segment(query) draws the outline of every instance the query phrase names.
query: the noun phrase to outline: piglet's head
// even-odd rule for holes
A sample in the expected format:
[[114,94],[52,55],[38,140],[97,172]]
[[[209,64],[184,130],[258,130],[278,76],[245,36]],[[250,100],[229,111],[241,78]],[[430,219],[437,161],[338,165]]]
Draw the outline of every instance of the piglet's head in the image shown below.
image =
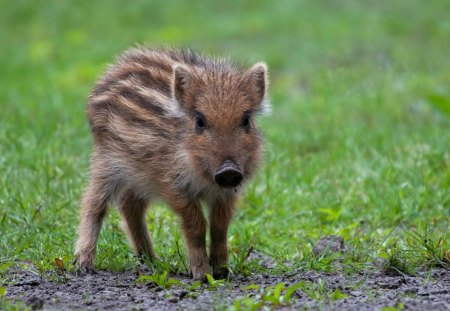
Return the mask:
[[243,71],[236,70],[226,63],[219,62],[202,67],[188,67],[182,64],[174,66],[173,81],[173,95],[177,112],[182,120],[184,149],[188,154],[190,163],[199,176],[219,187],[226,188],[233,188],[238,186],[250,177],[254,173],[261,156],[262,138],[256,123],[256,116],[267,111],[269,107],[266,100],[268,83],[267,76],[267,66],[263,63],[257,63],[247,70]]

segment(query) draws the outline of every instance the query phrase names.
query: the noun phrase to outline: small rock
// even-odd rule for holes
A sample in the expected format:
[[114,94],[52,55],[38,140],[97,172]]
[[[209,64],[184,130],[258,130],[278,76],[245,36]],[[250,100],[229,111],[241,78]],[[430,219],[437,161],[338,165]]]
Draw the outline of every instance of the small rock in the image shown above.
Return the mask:
[[343,238],[339,236],[331,235],[330,236],[326,236],[319,240],[313,248],[313,254],[317,256],[319,256],[328,253],[344,252],[347,250],[346,249]]
[[353,290],[355,291],[350,291],[350,295],[354,297],[359,297],[363,295],[363,294],[362,292],[358,290]]
[[260,266],[268,269],[272,269],[276,267],[277,265],[276,261],[270,256],[251,248],[249,251],[247,258],[247,261],[257,261]]

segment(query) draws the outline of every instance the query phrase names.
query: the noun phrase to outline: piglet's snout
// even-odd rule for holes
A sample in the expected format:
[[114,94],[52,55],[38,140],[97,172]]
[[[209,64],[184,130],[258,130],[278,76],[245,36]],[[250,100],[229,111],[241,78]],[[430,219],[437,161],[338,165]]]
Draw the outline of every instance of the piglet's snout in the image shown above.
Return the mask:
[[230,160],[226,160],[222,165],[216,172],[214,175],[214,179],[217,184],[222,187],[229,188],[238,186],[242,182],[243,176],[238,166],[235,162]]

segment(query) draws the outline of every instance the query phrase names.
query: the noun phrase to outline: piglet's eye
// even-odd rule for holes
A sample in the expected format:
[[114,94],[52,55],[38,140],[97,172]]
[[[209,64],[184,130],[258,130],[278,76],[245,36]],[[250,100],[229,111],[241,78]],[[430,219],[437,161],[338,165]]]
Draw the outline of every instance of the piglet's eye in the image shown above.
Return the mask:
[[202,117],[198,117],[196,121],[196,127],[199,129],[204,129],[205,125],[204,119]]
[[244,129],[249,129],[250,127],[250,116],[246,115],[245,115],[242,120],[241,127],[246,128]]
[[206,121],[203,115],[199,113],[197,113],[195,117],[195,126],[196,132],[200,134],[205,130],[206,126]]

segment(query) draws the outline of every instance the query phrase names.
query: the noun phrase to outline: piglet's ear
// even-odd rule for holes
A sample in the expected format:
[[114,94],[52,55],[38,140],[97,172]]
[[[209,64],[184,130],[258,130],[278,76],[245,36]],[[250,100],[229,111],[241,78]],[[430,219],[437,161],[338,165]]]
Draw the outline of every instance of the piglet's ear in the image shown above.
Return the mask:
[[190,72],[188,68],[182,65],[175,65],[173,68],[174,75],[173,76],[173,95],[177,101],[180,105],[183,105],[185,100],[187,91],[189,87],[192,82],[192,77]]
[[254,99],[258,106],[258,110],[263,113],[269,113],[270,109],[269,105],[266,99],[266,95],[268,86],[268,72],[267,65],[262,62],[258,62],[251,67],[246,73],[247,78],[250,79],[250,83],[252,90],[251,90],[254,95]]

